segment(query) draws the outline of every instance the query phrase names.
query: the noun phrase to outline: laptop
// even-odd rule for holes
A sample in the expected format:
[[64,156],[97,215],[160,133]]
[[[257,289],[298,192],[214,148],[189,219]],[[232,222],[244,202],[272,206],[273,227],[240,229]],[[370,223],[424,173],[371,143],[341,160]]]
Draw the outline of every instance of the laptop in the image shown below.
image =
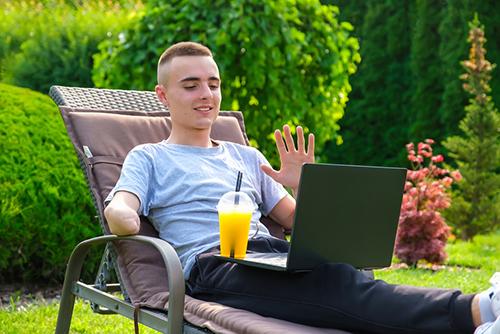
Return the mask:
[[288,253],[260,253],[248,252],[244,259],[214,255],[223,260],[273,270],[294,272],[309,271],[324,263],[346,263],[360,269],[372,269],[390,266],[393,252],[407,170],[403,168],[326,164],[303,164],[296,202],[296,209],[289,251]]

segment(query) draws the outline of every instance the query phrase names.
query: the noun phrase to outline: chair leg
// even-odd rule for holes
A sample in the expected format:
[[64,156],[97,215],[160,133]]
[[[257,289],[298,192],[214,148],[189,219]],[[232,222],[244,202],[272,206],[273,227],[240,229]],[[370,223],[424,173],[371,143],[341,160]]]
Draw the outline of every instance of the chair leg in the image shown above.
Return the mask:
[[57,334],[65,334],[69,333],[70,326],[74,308],[75,296],[72,290],[73,284],[79,280],[84,260],[90,249],[91,242],[85,241],[75,247],[70,257],[66,270],[63,287],[55,332]]
[[58,334],[65,334],[69,333],[70,326],[73,312],[74,308],[75,297],[71,290],[71,284],[66,284],[66,279],[65,281],[61,297],[60,306],[58,314],[57,323],[55,333]]

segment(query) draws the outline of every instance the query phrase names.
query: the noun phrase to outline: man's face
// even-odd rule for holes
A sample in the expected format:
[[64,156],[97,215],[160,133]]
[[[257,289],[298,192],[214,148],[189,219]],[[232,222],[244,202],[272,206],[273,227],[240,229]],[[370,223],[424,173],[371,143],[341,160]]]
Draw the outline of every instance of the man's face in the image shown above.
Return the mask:
[[216,118],[220,110],[221,95],[220,86],[220,80],[218,68],[212,57],[204,56],[184,56],[173,58],[166,66],[165,72],[166,76],[163,81],[163,85],[157,86],[157,94],[162,102],[169,108],[173,125],[178,128],[180,127],[186,130],[198,130],[209,129]]

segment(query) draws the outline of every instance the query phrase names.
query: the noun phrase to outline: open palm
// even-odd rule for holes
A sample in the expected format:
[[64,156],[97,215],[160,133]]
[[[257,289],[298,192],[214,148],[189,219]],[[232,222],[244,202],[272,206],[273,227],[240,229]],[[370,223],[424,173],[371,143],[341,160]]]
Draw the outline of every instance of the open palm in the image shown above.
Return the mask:
[[265,165],[261,165],[262,170],[276,181],[280,183],[284,186],[289,187],[296,193],[300,179],[302,165],[305,163],[314,163],[314,135],[309,133],[307,149],[306,151],[303,129],[299,125],[296,129],[297,141],[297,148],[295,144],[289,125],[283,126],[284,138],[282,135],[280,130],[276,130],[274,134],[278,151],[280,158],[281,166],[279,171],[274,170],[272,167]]

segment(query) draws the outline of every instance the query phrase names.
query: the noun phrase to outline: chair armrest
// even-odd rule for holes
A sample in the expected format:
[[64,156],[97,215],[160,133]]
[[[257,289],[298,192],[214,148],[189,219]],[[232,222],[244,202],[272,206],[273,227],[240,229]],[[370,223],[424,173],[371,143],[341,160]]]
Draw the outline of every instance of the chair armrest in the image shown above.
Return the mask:
[[[82,242],[75,247],[69,259],[64,281],[62,295],[65,296],[70,296],[73,283],[79,280],[84,260],[90,249],[90,248],[104,243],[122,240],[128,240],[135,241],[151,245],[157,249],[161,255],[167,269],[169,296],[168,323],[169,333],[182,333],[184,308],[185,286],[181,263],[174,249],[169,243],[162,239],[140,235],[126,236],[106,235],[89,239]],[[62,297],[60,308],[72,308],[71,299]]]

